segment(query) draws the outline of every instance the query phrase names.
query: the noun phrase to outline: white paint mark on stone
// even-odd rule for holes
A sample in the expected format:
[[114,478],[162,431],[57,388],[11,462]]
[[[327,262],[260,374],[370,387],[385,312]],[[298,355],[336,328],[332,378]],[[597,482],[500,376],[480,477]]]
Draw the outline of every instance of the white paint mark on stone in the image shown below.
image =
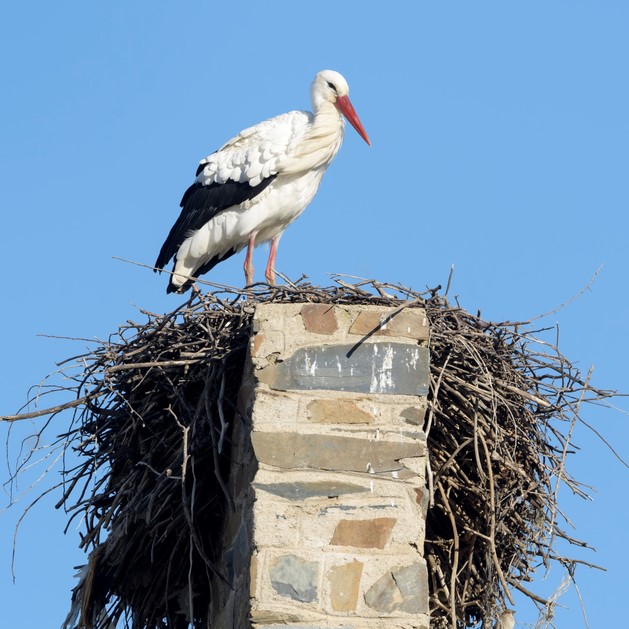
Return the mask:
[[[393,368],[394,350],[391,345],[387,345],[384,349],[384,355],[382,359],[382,365],[379,370],[376,366],[376,361],[373,361],[372,368],[372,374],[370,386],[370,393],[374,394],[379,393],[383,393],[394,388],[393,373]],[[378,346],[374,344],[374,355],[378,355]]]

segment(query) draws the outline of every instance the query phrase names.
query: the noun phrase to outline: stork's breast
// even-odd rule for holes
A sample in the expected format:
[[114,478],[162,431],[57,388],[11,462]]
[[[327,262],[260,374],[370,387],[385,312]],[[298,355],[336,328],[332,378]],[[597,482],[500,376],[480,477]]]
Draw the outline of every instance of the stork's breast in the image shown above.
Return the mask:
[[311,171],[301,175],[280,176],[265,190],[266,194],[261,195],[250,202],[243,203],[242,210],[241,228],[243,233],[259,232],[258,241],[261,242],[269,239],[281,232],[302,213],[315,196],[323,174],[323,171]]

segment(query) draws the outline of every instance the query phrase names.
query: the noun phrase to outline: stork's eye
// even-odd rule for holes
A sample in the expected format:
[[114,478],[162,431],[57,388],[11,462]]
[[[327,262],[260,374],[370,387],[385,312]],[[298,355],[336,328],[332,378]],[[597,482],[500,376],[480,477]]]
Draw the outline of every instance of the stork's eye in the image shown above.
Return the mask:
[[327,84],[336,94],[337,92],[337,90],[334,84],[328,81],[327,80]]

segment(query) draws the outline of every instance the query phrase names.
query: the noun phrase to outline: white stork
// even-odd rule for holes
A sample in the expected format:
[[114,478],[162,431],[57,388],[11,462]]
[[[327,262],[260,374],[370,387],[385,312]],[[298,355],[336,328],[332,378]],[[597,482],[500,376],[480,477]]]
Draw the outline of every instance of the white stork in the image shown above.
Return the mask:
[[349,87],[343,75],[331,70],[324,70],[316,75],[310,88],[313,112],[293,111],[270,119],[244,130],[199,163],[195,181],[184,194],[181,203],[182,210],[161,249],[154,268],[161,271],[174,255],[175,261],[167,292],[183,292],[189,288],[196,277],[207,272],[220,262],[247,247],[244,269],[246,284],[251,285],[253,281],[252,253],[255,244],[271,241],[270,250],[265,276],[269,284],[275,284],[275,261],[279,240],[286,227],[299,216],[314,198],[324,173],[336,155],[342,143],[344,128],[343,114],[369,146],[369,139],[349,99]]

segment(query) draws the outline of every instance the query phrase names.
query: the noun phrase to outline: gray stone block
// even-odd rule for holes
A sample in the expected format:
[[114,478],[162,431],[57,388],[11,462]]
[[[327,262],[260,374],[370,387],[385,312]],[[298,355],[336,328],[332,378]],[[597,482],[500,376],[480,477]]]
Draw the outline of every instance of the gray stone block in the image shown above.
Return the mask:
[[314,602],[317,598],[318,563],[309,561],[292,554],[282,556],[276,559],[269,572],[273,588],[279,594],[301,602]]
[[429,348],[409,344],[386,342],[377,343],[347,344],[301,348],[281,362],[276,363],[259,370],[256,375],[260,381],[277,390],[323,390],[346,391],[373,394],[406,395],[427,395],[429,382]]
[[365,594],[365,603],[371,608],[384,613],[390,613],[401,611],[408,613],[428,613],[428,589],[426,567],[422,564],[417,563],[407,566],[393,568],[377,580]]

